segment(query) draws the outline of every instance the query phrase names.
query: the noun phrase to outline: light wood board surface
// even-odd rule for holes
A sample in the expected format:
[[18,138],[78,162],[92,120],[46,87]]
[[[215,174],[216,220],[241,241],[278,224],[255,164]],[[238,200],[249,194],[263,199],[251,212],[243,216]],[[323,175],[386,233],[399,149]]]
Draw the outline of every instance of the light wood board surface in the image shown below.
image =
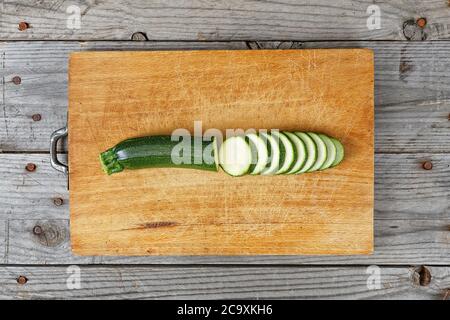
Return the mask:
[[[71,56],[69,72],[69,145],[71,234],[73,252],[83,255],[238,254],[367,254],[373,250],[373,55],[370,50],[331,50],[140,52],[104,52],[76,53]],[[203,129],[252,128],[269,128],[323,132],[341,139],[346,148],[347,159],[337,169],[300,176],[254,177],[231,178],[224,174],[172,169],[141,170],[106,176],[99,168],[98,153],[127,138],[155,134],[169,134],[176,128],[192,129],[195,120],[202,121]]]

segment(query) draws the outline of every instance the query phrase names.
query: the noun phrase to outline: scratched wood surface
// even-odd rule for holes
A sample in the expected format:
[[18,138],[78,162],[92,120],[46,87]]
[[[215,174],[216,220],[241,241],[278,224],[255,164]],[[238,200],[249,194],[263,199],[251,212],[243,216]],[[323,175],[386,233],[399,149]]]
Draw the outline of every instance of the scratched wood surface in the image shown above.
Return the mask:
[[[186,297],[187,293],[170,281],[182,282],[189,292],[189,298],[278,297],[321,298],[383,298],[448,299],[450,201],[449,197],[450,109],[450,41],[424,41],[449,39],[449,8],[446,1],[392,1],[380,3],[380,29],[367,29],[368,7],[373,1],[320,1],[306,5],[293,0],[280,2],[248,1],[182,2],[165,0],[149,5],[149,1],[115,2],[4,1],[0,3],[0,41],[0,56],[1,112],[0,117],[0,166],[0,297],[5,298],[55,298],[74,297],[141,298]],[[256,256],[75,257],[70,251],[67,181],[65,177],[51,169],[48,162],[48,136],[54,129],[65,125],[67,109],[67,58],[71,51],[92,50],[208,49],[328,48],[372,48],[375,52],[375,251],[373,256]],[[80,264],[85,278],[85,291],[66,291],[66,264]],[[371,264],[381,265],[382,289],[368,290],[366,267]],[[81,16],[80,30],[67,28],[67,5],[79,4]],[[427,277],[411,266],[425,264],[432,277],[431,283],[423,282]],[[28,173],[23,167],[29,162],[37,163],[38,170]],[[421,163],[427,159],[433,162],[433,170],[422,170]],[[414,21],[421,16],[427,19],[426,28],[420,28]],[[30,278],[26,285],[18,285],[16,279],[20,274]],[[185,265],[214,264],[219,269],[189,267]],[[28,22],[30,28],[19,32],[18,25],[21,21]],[[52,200],[60,196],[65,202],[57,207]],[[21,85],[11,82],[13,76],[22,77]],[[131,38],[169,41],[123,41]],[[154,267],[133,266],[129,264],[162,264]],[[33,114],[41,114],[42,120],[32,121]],[[32,232],[35,226],[41,226],[42,234]],[[223,264],[240,264],[239,268],[229,266],[222,268]],[[47,264],[59,264],[55,267],[39,266]],[[379,40],[419,40],[415,41],[383,41]],[[106,267],[89,266],[101,263]],[[280,270],[275,265],[287,265]],[[211,283],[201,287],[196,283]],[[63,40],[89,40],[80,42]]]
[[[70,58],[69,79],[69,144],[71,237],[73,253],[83,255],[243,255],[268,254],[371,254],[373,246],[373,53],[366,49],[288,50],[114,52],[91,52],[73,53]],[[324,132],[341,140],[346,150],[346,159],[339,167],[319,174],[267,177],[241,177],[237,179],[222,173],[167,169],[128,171],[112,176],[105,175],[98,163],[98,154],[126,138],[146,135],[169,134],[176,128],[184,128],[193,132],[194,121],[202,121],[203,131],[212,128],[224,131],[231,128],[296,130]]]
[[[397,40],[450,39],[450,6],[446,0],[414,0],[410,1],[394,0],[382,2],[347,0],[335,0],[332,4],[327,0],[317,0],[313,2],[292,0],[278,1],[234,0],[207,1],[147,0],[129,1],[125,0],[89,1],[74,0],[69,2],[53,1],[1,0],[2,9],[0,23],[0,39],[40,40],[44,39],[61,40],[129,40],[135,32],[142,32],[150,40],[283,40]],[[420,17],[426,17],[428,22],[423,29],[416,26],[415,20]],[[18,26],[21,21],[28,22],[29,28],[22,31],[18,30]],[[379,26],[373,24],[371,16],[380,16]],[[76,20],[75,15],[79,16],[79,26]]]

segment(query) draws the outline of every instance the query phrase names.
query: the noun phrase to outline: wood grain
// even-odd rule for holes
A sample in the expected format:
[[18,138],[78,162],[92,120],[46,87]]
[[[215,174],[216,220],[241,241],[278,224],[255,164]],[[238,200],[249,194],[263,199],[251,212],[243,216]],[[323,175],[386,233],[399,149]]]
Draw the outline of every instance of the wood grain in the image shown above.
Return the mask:
[[[430,219],[388,220],[375,220],[375,249],[373,255],[343,256],[310,256],[306,255],[298,256],[279,255],[251,256],[150,256],[144,257],[110,256],[106,257],[82,256],[73,255],[70,248],[69,220],[56,219],[13,219],[9,220],[8,237],[8,246],[6,262],[10,264],[26,264],[30,265],[49,264],[166,264],[174,265],[179,264],[187,265],[198,264],[218,265],[222,264],[275,265],[324,265],[368,265],[372,264],[385,265],[416,265],[421,264],[450,265],[449,244],[449,231],[450,219]],[[44,231],[37,235],[32,231],[37,225]]]
[[[251,48],[319,48],[340,47],[344,48],[365,47],[373,49],[375,53],[375,151],[392,153],[403,152],[450,152],[450,141],[447,137],[450,126],[448,119],[450,112],[450,54],[450,42],[445,41],[433,42],[396,42],[374,41],[329,42],[261,42],[248,42]],[[71,51],[114,50],[158,50],[181,49],[243,49],[248,48],[244,42],[120,42],[84,42],[35,41],[31,42],[0,42],[0,53],[3,57],[3,62],[0,66],[0,83],[4,77],[3,93],[0,97],[2,110],[0,110],[0,148],[5,152],[13,152],[48,151],[48,140],[52,131],[63,126],[66,122],[67,106],[67,73],[68,57]],[[19,85],[14,85],[10,79],[16,75],[21,76],[23,82]],[[41,114],[43,120],[36,122],[30,117],[37,113]]]
[[[328,50],[213,51],[107,52],[75,53],[71,55],[69,75],[69,143],[71,234],[73,252],[82,255],[165,255],[308,254],[366,254],[372,252],[373,180],[373,53],[368,50]],[[144,135],[169,134],[176,128],[185,128],[193,132],[194,121],[202,121],[203,129],[214,128],[221,130],[243,128],[318,131],[339,138],[345,146],[347,158],[342,165],[326,174],[276,177],[245,177],[234,179],[224,174],[169,169],[130,171],[108,177],[100,169],[98,158],[99,153],[127,138]]]
[[[50,267],[46,266],[32,267],[14,266],[10,267],[0,267],[0,280],[2,287],[0,298],[5,299],[180,299],[344,299],[395,299],[442,300],[446,290],[450,285],[450,267],[427,267],[432,276],[429,286],[420,286],[416,269],[412,267],[380,267],[381,283],[379,289],[368,289],[367,283],[370,272],[366,267],[353,266],[347,267],[186,267],[123,266],[111,267],[89,266],[81,267],[81,289],[67,290],[67,279],[73,273],[67,273],[67,266]],[[29,280],[25,285],[19,286],[16,280],[19,275],[25,275]]]
[[[10,220],[8,235],[8,256],[6,260],[10,263],[45,264],[66,263],[161,263],[167,264],[206,263],[216,264],[223,263],[290,264],[353,264],[373,263],[378,264],[450,264],[448,243],[450,219],[450,186],[448,178],[449,174],[450,156],[446,154],[377,154],[375,162],[375,251],[373,256],[350,257],[346,256],[321,257],[305,256],[221,257],[133,257],[83,258],[73,256],[70,251],[69,224],[69,203],[65,176],[58,173],[50,167],[48,154],[0,154],[0,170],[6,179],[0,179],[0,220]],[[56,238],[59,245],[50,247],[32,232],[35,225],[49,226],[51,239]],[[431,171],[422,170],[421,162],[426,159],[431,159],[434,165]],[[37,170],[32,174],[25,171],[24,167],[27,162],[37,163]],[[52,199],[60,196],[64,201],[63,205],[55,206]]]
[[[368,18],[375,12],[369,7],[374,5],[373,1],[337,0],[331,3],[326,0],[317,0],[313,2],[301,2],[294,0],[277,1],[237,0],[202,1],[198,0],[186,2],[174,0],[151,1],[147,0],[128,1],[124,0],[55,2],[20,0],[11,2],[3,0],[0,24],[0,39],[41,40],[130,40],[134,32],[144,32],[149,40],[337,40],[396,40],[449,39],[450,10],[447,1],[408,1],[396,0],[374,3],[379,10],[380,22],[379,28],[368,28]],[[67,12],[69,5],[77,5],[80,16],[80,28],[73,28],[71,23],[74,11]],[[420,17],[426,17],[428,22],[424,29],[417,27],[414,20]],[[30,28],[24,31],[18,31],[18,23],[25,20],[30,24]],[[405,22],[409,22],[405,31],[404,26]]]

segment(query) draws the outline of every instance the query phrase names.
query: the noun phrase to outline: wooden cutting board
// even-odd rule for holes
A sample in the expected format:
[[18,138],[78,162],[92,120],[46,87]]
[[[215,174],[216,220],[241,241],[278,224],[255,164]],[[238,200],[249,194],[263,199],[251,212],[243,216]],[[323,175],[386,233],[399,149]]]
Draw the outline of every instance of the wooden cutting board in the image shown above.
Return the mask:
[[[373,249],[374,110],[373,105],[374,71],[372,51],[364,49],[328,49],[321,50],[182,51],[136,52],[80,52],[71,54],[69,73],[69,152],[71,235],[73,252],[82,255],[229,255],[284,254],[369,254]],[[345,146],[346,158],[338,167],[323,172],[285,176],[249,176],[233,178],[222,172],[217,173],[182,169],[147,169],[125,172],[109,176],[102,172],[98,158],[99,153],[127,138],[148,135],[169,134],[176,128],[193,129],[194,121],[202,121],[203,130],[210,128],[276,129],[324,132],[341,140]]]

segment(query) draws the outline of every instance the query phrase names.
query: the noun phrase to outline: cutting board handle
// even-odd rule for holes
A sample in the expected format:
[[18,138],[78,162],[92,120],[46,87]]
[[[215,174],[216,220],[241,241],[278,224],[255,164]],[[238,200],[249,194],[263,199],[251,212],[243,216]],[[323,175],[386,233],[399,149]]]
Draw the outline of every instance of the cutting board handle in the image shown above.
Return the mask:
[[68,165],[61,162],[59,160],[57,156],[57,144],[58,140],[68,135],[68,130],[67,126],[64,127],[59,129],[55,131],[51,134],[50,141],[50,156],[51,166],[55,169],[66,174],[68,173]]

